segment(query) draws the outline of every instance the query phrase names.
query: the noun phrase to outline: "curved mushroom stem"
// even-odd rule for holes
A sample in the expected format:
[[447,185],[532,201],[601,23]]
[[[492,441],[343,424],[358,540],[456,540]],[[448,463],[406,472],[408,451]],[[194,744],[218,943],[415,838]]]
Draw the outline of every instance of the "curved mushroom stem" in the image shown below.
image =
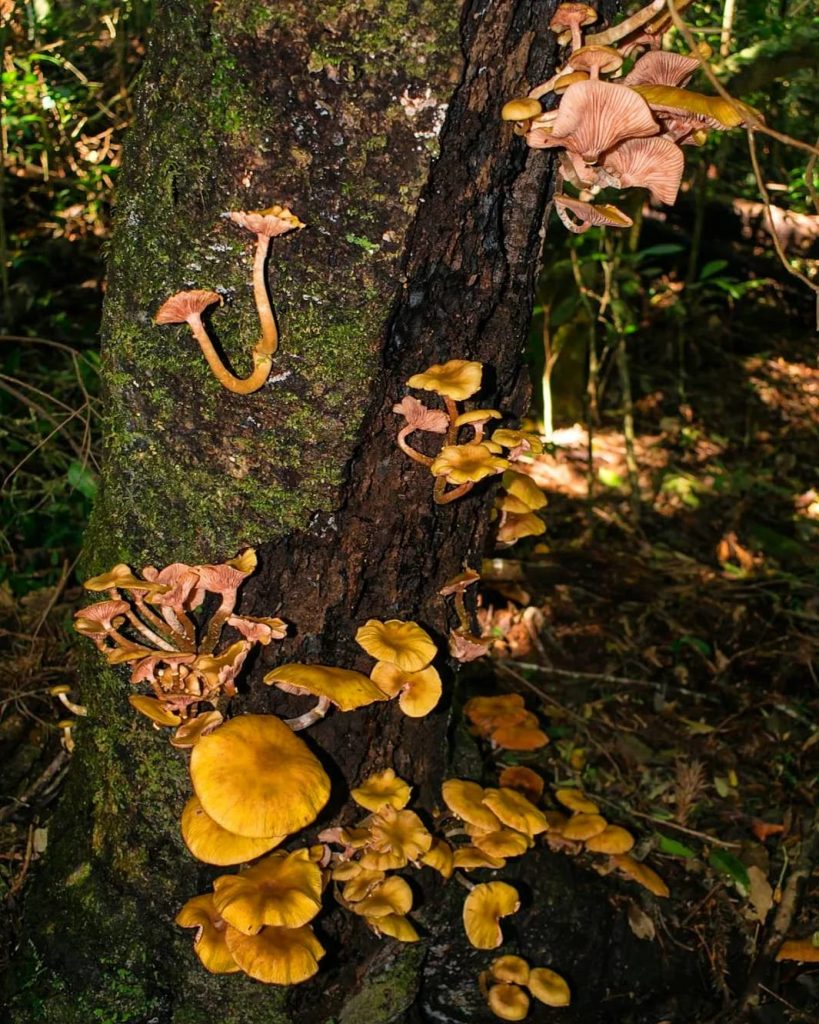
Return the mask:
[[[179,629],[171,622],[162,619],[151,610],[146,603],[144,596],[137,590],[134,594],[133,599],[141,617],[167,640],[178,645],[180,650],[194,650],[193,643],[195,639],[195,634],[184,629],[182,623],[177,622]],[[192,627],[188,619],[188,624]]]
[[169,641],[161,637],[151,629],[138,617],[134,611],[129,609],[126,615],[129,622],[153,644],[161,650],[172,652],[177,652],[178,648]]
[[559,77],[571,71],[572,70],[567,64],[548,80],[538,85],[529,91],[528,98],[538,99],[552,91],[554,84]]
[[87,716],[88,712],[86,707],[72,702],[66,693],[59,687],[55,687],[50,691],[69,711],[78,716],[83,717]]
[[284,724],[288,726],[294,732],[303,730],[324,718],[330,706],[330,700],[326,697],[320,697],[316,705],[309,711],[298,717],[284,720]]
[[468,879],[461,872],[457,871],[453,874],[453,876],[457,882],[470,891],[471,891],[475,888],[475,884]]
[[471,632],[471,624],[469,616],[466,609],[464,593],[461,591],[454,593],[454,606],[462,631]]
[[262,333],[253,351],[255,358],[255,354],[272,356],[277,351],[279,338],[277,325],[268,293],[265,272],[265,268],[270,242],[270,236],[259,234],[257,238],[257,246],[254,261],[253,277],[254,297]]
[[629,18],[607,29],[602,32],[588,35],[586,39],[586,45],[608,45],[623,38],[638,28],[650,21],[661,11],[666,7],[666,0],[652,0],[654,1],[638,11]]
[[566,228],[572,232],[578,234],[586,233],[592,225],[588,222],[582,222],[579,224],[570,219],[567,209],[559,204],[555,202],[555,209],[559,218]]
[[450,422],[449,428],[447,434],[446,445],[456,444],[458,429],[455,425],[456,420],[460,414],[456,402],[451,398],[447,396],[443,396],[446,409]]
[[223,627],[234,610],[236,602],[237,591],[233,590],[224,593],[219,607],[212,616],[208,625],[205,637],[199,648],[200,653],[211,654],[214,650],[219,640]]
[[440,505],[447,504],[458,499],[468,493],[474,486],[473,482],[468,481],[456,487],[450,491],[446,491],[446,477],[438,477],[435,482],[433,492],[433,498],[435,503]]
[[193,313],[187,321],[215,377],[227,389],[236,394],[250,394],[261,388],[268,378],[272,362],[272,358],[270,354],[254,350],[252,354],[254,365],[252,373],[246,378],[238,378],[229,371],[222,361],[208,335],[199,313]]
[[571,26],[572,40],[572,51],[574,51],[581,48],[583,44],[581,27],[579,21],[574,21]]
[[432,458],[422,454],[409,446],[405,439],[416,429],[410,425],[406,425],[397,435],[397,445],[402,451],[415,461],[427,467],[431,465],[434,460]]

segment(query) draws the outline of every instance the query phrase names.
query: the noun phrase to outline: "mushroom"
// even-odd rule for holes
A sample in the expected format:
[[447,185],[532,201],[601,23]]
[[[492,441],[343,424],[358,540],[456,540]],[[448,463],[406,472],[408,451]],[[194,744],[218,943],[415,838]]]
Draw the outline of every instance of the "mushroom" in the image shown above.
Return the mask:
[[367,922],[373,932],[377,935],[390,937],[402,942],[415,942],[420,940],[420,936],[412,924],[406,917],[394,913],[376,918],[368,918]]
[[491,962],[488,972],[493,981],[526,985],[529,979],[530,969],[526,960],[521,957],[513,955],[506,955],[497,958]]
[[623,58],[618,50],[611,47],[599,45],[586,45],[571,54],[571,66],[574,71],[587,71],[592,80],[598,80],[601,73],[609,73],[619,70],[623,63]]
[[380,661],[387,662],[408,673],[420,672],[429,665],[437,653],[437,648],[428,633],[415,622],[394,619],[383,621],[371,619],[357,630],[355,637],[357,643],[370,655]]
[[646,865],[637,861],[628,854],[611,856],[611,863],[622,872],[639,883],[655,895],[662,898],[671,895],[668,887],[658,874]]
[[181,816],[181,831],[183,840],[193,856],[204,863],[219,866],[227,866],[248,862],[267,853],[286,839],[286,835],[273,836],[264,838],[252,838],[236,835],[221,827],[206,814],[196,796],[192,796],[187,802]]
[[[448,445],[443,447],[431,466],[431,471],[436,480],[434,499],[438,504],[448,503],[468,493],[475,483],[487,477],[501,473],[509,467],[509,460],[493,455],[488,445],[481,443],[466,445]],[[447,483],[455,485],[453,490],[446,492],[445,487]]]
[[453,848],[443,839],[433,838],[432,844],[429,850],[421,856],[420,863],[439,872],[446,881],[451,877],[454,869]]
[[[627,228],[633,226],[633,220],[616,207],[606,204],[595,205],[563,195],[556,195],[554,199],[555,209],[562,223],[571,231],[578,234],[583,233],[593,226]],[[578,218],[577,221],[571,219],[568,215],[567,210]]]
[[602,833],[607,828],[608,824],[604,818],[597,814],[588,814],[580,812],[572,816],[564,827],[561,834],[564,838],[575,841],[586,841]]
[[519,725],[500,726],[491,732],[489,738],[492,744],[498,748],[517,751],[529,751],[539,749],[549,743],[549,737],[533,724],[523,724]]
[[586,841],[586,849],[591,852],[613,855],[618,854],[626,854],[633,848],[635,841],[633,835],[623,828],[619,826],[608,824],[604,830]]
[[517,134],[521,134],[527,130],[533,118],[539,117],[543,112],[542,106],[536,97],[528,96],[514,98],[506,103],[503,107],[501,113],[502,120],[515,122],[515,129]]
[[228,831],[247,837],[268,837],[294,833],[312,822],[330,797],[330,781],[321,765],[308,748],[284,723],[271,715],[243,715],[229,721],[199,741],[191,753],[190,772],[194,790],[207,814]]
[[558,42],[562,47],[571,41],[572,51],[575,51],[582,46],[582,37],[581,28],[595,22],[598,17],[596,9],[588,4],[571,2],[559,5],[549,24],[550,29],[555,33]]
[[570,1005],[571,995],[569,987],[564,978],[548,968],[538,967],[530,971],[527,987],[533,996],[539,1001],[550,1007],[558,1007]]
[[503,882],[491,882],[475,885],[466,898],[463,910],[463,918],[465,930],[470,943],[477,948],[492,949],[502,944],[503,936],[500,924],[501,919],[516,912],[521,907],[517,890],[512,886]]
[[204,967],[213,974],[237,973],[241,970],[226,945],[226,924],[215,909],[212,894],[203,894],[188,900],[175,917],[175,923],[181,927],[198,929],[194,941],[194,952]]
[[455,850],[453,856],[453,864],[454,868],[467,871],[478,869],[488,869],[495,870],[503,868],[506,864],[506,860],[501,857],[496,857],[481,850],[473,845],[466,845]]
[[548,500],[545,494],[530,477],[522,473],[511,470],[505,473],[503,477],[503,487],[507,494],[518,499],[529,511],[536,511],[546,505]]
[[[437,393],[446,400],[455,401],[463,401],[475,394],[480,388],[483,368],[480,362],[453,359],[443,364],[434,364],[425,371],[408,378],[407,386]],[[453,416],[450,412],[450,420],[457,418],[457,410]]]
[[375,886],[370,893],[360,900],[353,902],[349,909],[357,915],[369,918],[381,918],[393,914],[404,917],[412,908],[413,900],[412,891],[408,883],[402,878],[397,875],[386,878]]
[[414,812],[406,810],[398,810],[388,805],[383,807],[369,819],[367,826],[369,837],[360,861],[364,868],[387,871],[405,867],[408,862],[416,863],[424,853],[428,852],[432,844],[432,837],[421,820]]
[[213,881],[214,905],[218,913],[230,926],[247,935],[257,934],[263,926],[270,926],[291,929],[301,927],[313,919],[321,908],[322,879],[319,867],[311,860],[307,849],[303,848],[290,853],[274,853],[237,875],[222,876]]
[[738,100],[729,101],[719,96],[711,96],[665,85],[638,84],[633,86],[624,86],[642,97],[657,116],[663,121],[670,139],[684,144],[690,135],[698,130],[712,130],[723,131],[746,124],[746,120],[752,109]]
[[819,946],[814,943],[811,937],[798,940],[793,939],[784,941],[777,952],[775,959],[779,961],[796,961],[806,963],[819,963]]
[[593,801],[588,798],[579,790],[570,788],[560,788],[555,791],[555,799],[565,807],[575,812],[589,814],[599,814],[599,806]]
[[294,732],[305,728],[324,717],[331,704],[343,712],[351,711],[374,702],[386,699],[385,694],[366,676],[361,673],[336,667],[292,663],[280,666],[266,675],[263,681],[268,685],[275,685],[281,690],[291,694],[317,697],[318,701],[314,708],[297,718],[285,721]]
[[359,863],[351,861],[343,861],[334,867],[331,874],[334,881],[342,882],[342,898],[350,903],[363,899],[371,893],[375,887],[387,877],[385,872],[365,869]]
[[418,672],[408,673],[403,671],[395,665],[385,662],[378,662],[371,671],[371,679],[382,692],[391,698],[398,695],[400,708],[408,717],[421,718],[429,714],[439,703],[442,693],[442,684],[440,676],[434,667],[430,666]]
[[472,426],[474,435],[470,443],[480,443],[483,438],[485,425],[492,419],[501,419],[502,415],[499,411],[492,409],[475,409],[466,412],[457,417],[454,423],[454,427],[458,429],[464,426]]
[[675,204],[684,169],[684,156],[681,148],[668,138],[662,137],[647,138],[626,140],[616,145],[602,157],[601,162],[605,170],[616,177],[617,187],[646,187],[656,201],[668,205]]
[[520,765],[505,767],[500,773],[499,780],[501,788],[512,789],[520,793],[532,803],[536,803],[543,794],[545,783],[541,776],[528,767]]
[[486,996],[489,1007],[495,1016],[506,1021],[523,1021],[529,1012],[530,1000],[526,992],[515,984],[505,983],[491,985]]
[[351,790],[351,797],[355,802],[369,811],[378,812],[386,803],[397,810],[403,809],[409,801],[411,793],[411,787],[402,779],[398,777],[392,767],[381,772],[371,775],[358,787]]
[[633,86],[641,84],[662,85],[677,87],[683,87],[687,85],[700,63],[699,58],[655,49],[645,54],[636,61],[633,67],[622,80],[622,85]]
[[56,724],[56,728],[60,730],[62,734],[60,741],[61,745],[68,754],[74,753],[75,743],[72,732],[77,723],[77,719],[73,718],[59,720]]
[[542,812],[520,793],[511,789],[502,788],[498,789],[486,789],[483,802],[503,824],[530,837],[547,831],[548,824]]
[[451,657],[462,663],[467,663],[488,655],[493,639],[479,637],[465,629],[450,630],[448,648]]
[[128,700],[135,710],[149,718],[157,727],[171,727],[180,726],[182,719],[179,714],[171,710],[156,698],[144,695],[129,695]]
[[562,95],[571,85],[589,80],[590,76],[588,72],[578,70],[562,74],[556,79],[553,89],[556,95]]
[[517,831],[502,829],[497,831],[487,832],[475,832],[472,836],[473,845],[482,852],[492,857],[502,859],[520,856],[528,850],[531,844],[525,835]]
[[541,454],[543,450],[543,443],[540,437],[531,431],[503,428],[493,431],[492,441],[503,448],[510,449],[509,459],[516,459],[521,454]]
[[478,783],[465,780],[451,779],[445,781],[442,786],[442,797],[447,807],[458,817],[469,824],[489,832],[501,829],[501,821],[483,802],[485,791]]
[[406,421],[405,426],[399,431],[396,442],[401,450],[415,461],[427,466],[432,464],[432,458],[417,451],[408,444],[407,439],[414,431],[421,431],[442,434],[446,434],[450,427],[450,417],[441,410],[430,409],[412,396],[405,396],[400,403],[393,406],[392,411],[404,417]]
[[318,972],[318,961],[326,954],[324,949],[309,926],[297,928],[265,927],[257,935],[247,935],[229,926],[226,930],[226,940],[229,951],[242,971],[258,981],[282,985],[300,984]]
[[60,684],[50,687],[48,690],[49,695],[56,697],[71,713],[77,716],[84,717],[88,714],[87,707],[74,703],[68,696],[72,688],[66,684]]

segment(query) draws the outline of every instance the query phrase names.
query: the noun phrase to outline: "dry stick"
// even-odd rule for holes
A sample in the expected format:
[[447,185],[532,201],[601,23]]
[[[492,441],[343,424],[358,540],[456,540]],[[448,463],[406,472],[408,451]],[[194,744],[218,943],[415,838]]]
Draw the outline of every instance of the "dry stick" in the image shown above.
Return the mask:
[[720,840],[707,833],[689,828],[672,821],[626,807],[599,795],[595,795],[595,799],[603,803],[620,808],[630,815],[641,819],[650,821],[659,826],[666,827],[693,837],[698,838],[709,844],[727,849],[740,849],[743,844],[736,842],[731,842]]
[[505,667],[512,664],[521,669],[540,672],[544,674],[551,674],[568,679],[574,679],[578,681],[600,682],[615,685],[637,685],[657,688],[660,684],[651,681],[602,673],[584,672],[560,669],[549,666],[524,663],[516,661],[511,663],[500,659],[497,663]]
[[66,751],[61,748],[55,757],[37,778],[24,791],[13,803],[0,808],[0,822],[11,816],[19,807],[27,805],[30,800],[54,778],[69,761],[69,756]]
[[811,875],[814,863],[819,855],[819,811],[818,809],[804,834],[799,858],[787,881],[768,936],[749,973],[747,985],[737,1011],[737,1018],[741,1018],[756,999],[762,980],[774,962],[777,953],[785,938],[798,909],[804,889]]
[[589,505],[594,501],[595,479],[593,456],[593,424],[597,411],[597,380],[599,372],[599,365],[597,357],[596,320],[587,288],[583,279],[575,248],[571,246],[570,253],[573,276],[577,287],[581,304],[587,313],[589,338],[588,343],[588,380],[584,400],[586,415],[587,439],[587,484]]

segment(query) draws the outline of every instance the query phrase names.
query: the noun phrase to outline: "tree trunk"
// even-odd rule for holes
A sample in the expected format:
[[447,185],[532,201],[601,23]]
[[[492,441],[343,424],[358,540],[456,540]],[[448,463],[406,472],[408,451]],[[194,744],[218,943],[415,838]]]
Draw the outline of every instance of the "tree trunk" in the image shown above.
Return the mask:
[[[225,560],[247,543],[257,547],[261,566],[242,593],[242,612],[280,615],[291,623],[291,638],[264,650],[232,710],[286,714],[305,707],[257,682],[275,662],[298,659],[366,669],[352,635],[368,617],[417,619],[446,647],[446,608],[436,591],[466,563],[478,568],[493,490],[482,486],[451,506],[433,505],[430,476],[396,449],[397,418],[391,411],[410,375],[451,357],[486,363],[481,403],[519,417],[528,393],[520,358],[529,324],[543,217],[552,179],[552,159],[526,150],[498,117],[503,102],[551,74],[557,54],[547,26],[554,6],[533,0],[467,3],[464,10],[433,0],[170,2],[162,7],[143,77],[119,195],[104,326],[107,425],[103,490],[87,537],[85,570]],[[234,976],[209,977],[194,958],[189,935],[171,925],[176,910],[220,872],[195,864],[178,835],[178,817],[190,791],[185,757],[129,712],[127,676],[87,656],[83,697],[90,715],[80,728],[70,782],[50,831],[50,849],[27,906],[29,966],[17,1021],[199,1024],[209,1022],[378,1024],[391,1020],[492,1020],[477,991],[476,976],[489,957],[466,946],[459,921],[463,891],[453,884],[442,894],[422,872],[424,943],[399,947],[332,913],[321,921],[327,956],[317,979],[288,992]],[[599,1010],[607,991],[632,991],[638,1008],[663,970],[656,950],[646,968],[647,987],[623,976],[630,960],[609,950],[612,928],[627,950],[637,942],[606,902],[603,886],[542,851],[520,865],[528,895],[516,937],[523,949],[571,975],[561,947],[587,914],[590,932],[580,945],[589,987],[563,1021],[631,1020],[619,997],[613,1018]],[[241,375],[257,329],[250,285],[250,239],[219,216],[225,210],[263,207],[285,201],[309,225],[305,232],[273,240],[269,279],[282,337],[270,382],[250,397],[227,394],[213,378],[187,330],[156,327],[151,318],[164,299],[181,288],[223,288],[229,304],[213,318],[223,350]],[[369,772],[390,766],[414,784],[418,806],[434,808],[446,767],[452,676],[446,700],[427,720],[408,719],[391,704],[325,719],[307,736],[337,785],[318,827],[352,819],[345,792]]]

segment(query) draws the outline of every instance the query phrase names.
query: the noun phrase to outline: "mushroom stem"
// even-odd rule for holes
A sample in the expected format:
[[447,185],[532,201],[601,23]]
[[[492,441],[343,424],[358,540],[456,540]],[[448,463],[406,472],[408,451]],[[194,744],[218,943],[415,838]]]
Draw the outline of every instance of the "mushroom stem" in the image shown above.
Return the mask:
[[210,619],[204,640],[200,646],[200,653],[211,654],[214,650],[219,640],[223,628],[227,620],[233,612],[236,601],[236,591],[228,591],[223,594],[222,603]]
[[471,622],[465,606],[465,598],[463,592],[456,592],[453,596],[455,609],[461,628],[467,632],[471,632]]
[[187,321],[216,379],[227,389],[236,394],[250,394],[260,389],[269,376],[271,365],[271,355],[256,350],[252,352],[254,368],[251,374],[246,378],[238,378],[229,371],[222,361],[208,335],[199,313],[192,313]]
[[475,884],[468,879],[460,872],[456,871],[453,876],[457,882],[470,891],[471,891],[475,888]]
[[176,622],[163,620],[148,607],[143,596],[135,591],[134,600],[141,617],[145,620],[167,640],[177,644],[181,650],[193,650],[193,643],[195,639],[192,624],[188,620],[187,628],[174,616]]
[[457,439],[458,429],[454,423],[460,414],[456,403],[453,399],[447,396],[443,396],[448,417],[449,415],[450,425],[447,434],[446,444],[449,445],[457,443]]
[[583,43],[581,30],[579,21],[574,21],[571,26],[572,40],[572,51],[576,50],[581,48]]
[[568,230],[576,234],[582,234],[589,230],[591,226],[590,222],[584,222],[578,223],[570,219],[567,208],[558,203],[555,203],[555,209],[560,220]]
[[586,45],[608,45],[623,38],[636,29],[651,21],[666,5],[666,0],[652,0],[654,1],[638,11],[629,18],[599,33],[588,35],[586,39]]
[[285,725],[289,726],[293,732],[300,731],[314,724],[324,718],[330,706],[330,700],[326,697],[320,697],[316,705],[309,711],[298,717],[283,720]]
[[190,650],[196,650],[196,631],[193,623],[183,611],[179,610],[175,610],[166,605],[162,605],[162,616],[176,635],[184,636],[186,643],[190,644]]
[[402,451],[415,461],[426,466],[430,466],[434,460],[430,457],[424,455],[409,446],[405,439],[416,429],[412,425],[407,425],[397,434],[397,445]]
[[72,754],[75,748],[75,743],[72,734],[72,728],[74,724],[74,720],[64,720],[57,723],[57,726],[62,732],[61,744],[68,754]]
[[51,687],[50,694],[56,697],[69,711],[78,716],[83,717],[87,716],[87,708],[71,701],[63,687]]
[[472,489],[474,485],[472,481],[468,481],[447,492],[445,489],[446,485],[446,477],[438,477],[436,479],[433,491],[433,498],[435,503],[440,505],[447,504],[458,499],[468,493]]
[[134,611],[129,609],[126,615],[127,619],[134,627],[137,630],[153,644],[160,649],[165,651],[176,652],[178,649],[168,640],[164,639],[151,629],[139,618]]
[[272,356],[277,351],[279,338],[278,330],[267,287],[265,268],[270,242],[270,236],[259,234],[257,238],[257,245],[254,261],[253,277],[254,297],[262,333],[254,349],[254,354]]

